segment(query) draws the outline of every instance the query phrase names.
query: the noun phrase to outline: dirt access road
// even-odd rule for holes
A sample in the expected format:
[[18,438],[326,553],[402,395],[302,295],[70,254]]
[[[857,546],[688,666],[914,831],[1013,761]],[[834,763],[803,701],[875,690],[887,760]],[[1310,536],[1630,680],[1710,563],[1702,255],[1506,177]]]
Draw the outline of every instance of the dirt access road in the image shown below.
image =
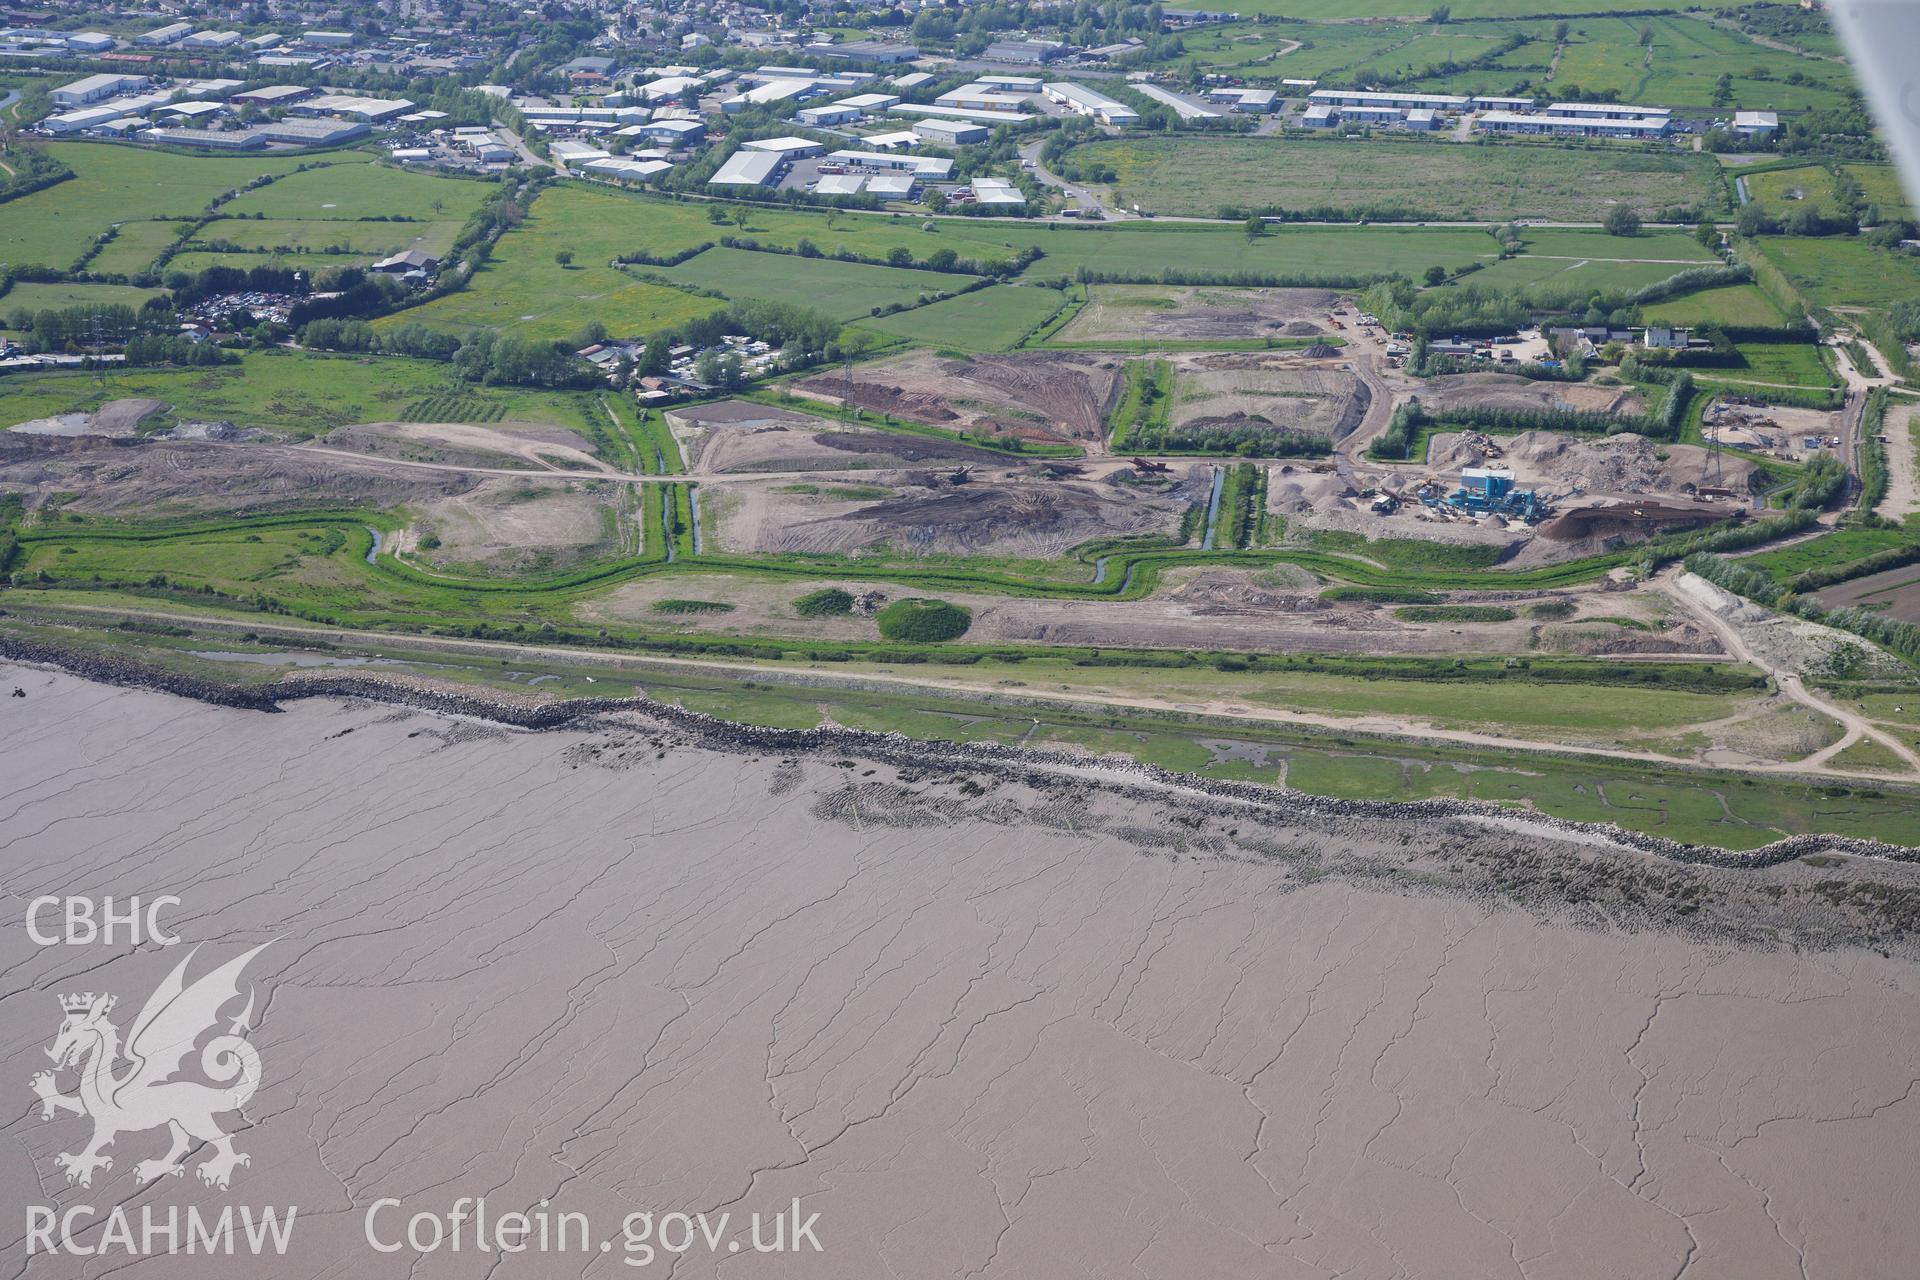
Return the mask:
[[[377,653],[399,648],[440,652],[545,658],[565,663],[591,662],[634,669],[667,668],[781,679],[801,674],[821,687],[876,691],[930,691],[962,696],[1005,697],[1005,690],[983,682],[900,674],[844,673],[813,669],[800,673],[778,665],[656,656],[637,657],[630,652],[408,635],[274,622],[269,633],[259,622],[177,611],[60,603],[52,607],[62,613],[117,618],[134,617],[225,632],[306,636]],[[1284,725],[1416,742],[1427,742],[1519,752],[1630,761],[1679,768],[1699,767],[1689,760],[1648,751],[1585,746],[1438,727],[1418,719],[1378,714],[1349,717],[1249,706],[1221,699],[1197,705],[1168,699],[1028,688],[1020,690],[1020,698],[1080,707],[1092,702],[1166,714],[1197,714],[1251,723]],[[1817,779],[1886,782],[1885,775],[1862,774],[1810,761],[1799,762],[1754,762],[1735,767],[1734,772]],[[1842,720],[1853,719],[1835,709],[1829,713]]]
[[1797,674],[1768,664],[1748,646],[1736,627],[1712,609],[1706,608],[1682,585],[1683,579],[1693,576],[1676,567],[1657,575],[1653,584],[1714,633],[1728,653],[1742,662],[1766,672],[1785,695],[1816,713],[1840,723],[1846,731],[1841,739],[1789,767],[1796,770],[1830,772],[1829,760],[1863,739],[1870,739],[1896,754],[1907,766],[1912,777],[1920,777],[1920,756],[1904,743],[1862,717],[1824,699],[1810,691]]

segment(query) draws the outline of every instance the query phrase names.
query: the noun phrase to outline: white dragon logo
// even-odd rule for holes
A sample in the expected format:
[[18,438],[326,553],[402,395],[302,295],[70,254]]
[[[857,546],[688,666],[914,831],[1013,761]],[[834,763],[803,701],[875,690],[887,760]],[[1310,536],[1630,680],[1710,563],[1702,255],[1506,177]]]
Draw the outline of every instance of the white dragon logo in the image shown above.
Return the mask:
[[[201,1181],[225,1190],[236,1167],[250,1164],[250,1156],[234,1151],[233,1140],[214,1117],[239,1110],[252,1098],[261,1077],[260,1055],[243,1034],[250,1028],[254,1002],[250,991],[245,1009],[230,1024],[227,1034],[215,1036],[198,1053],[199,1068],[215,1085],[176,1077],[193,1057],[197,1040],[218,1024],[220,1009],[239,996],[238,979],[246,964],[268,944],[260,945],[186,986],[182,980],[194,953],[190,952],[155,990],[131,1026],[123,1051],[119,1030],[108,1018],[117,1000],[112,995],[89,993],[59,997],[65,1017],[48,1053],[59,1072],[78,1067],[80,1078],[76,1095],[58,1093],[55,1071],[41,1071],[30,1079],[45,1119],[61,1111],[92,1117],[95,1132],[83,1150],[57,1156],[69,1182],[90,1187],[96,1169],[112,1170],[112,1158],[101,1153],[121,1135],[166,1126],[172,1146],[162,1159],[139,1161],[133,1172],[142,1181],[183,1174],[186,1158],[200,1142],[212,1145],[213,1153],[196,1168]],[[132,1065],[121,1075],[113,1070],[123,1057]]]

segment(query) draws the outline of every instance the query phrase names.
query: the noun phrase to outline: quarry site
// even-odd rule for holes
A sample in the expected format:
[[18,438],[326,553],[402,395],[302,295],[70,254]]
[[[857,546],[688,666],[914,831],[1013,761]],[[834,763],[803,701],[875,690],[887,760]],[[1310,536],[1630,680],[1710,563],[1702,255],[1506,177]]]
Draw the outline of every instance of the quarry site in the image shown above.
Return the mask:
[[1650,6],[1282,2],[1218,11],[1152,5],[724,3],[101,5],[44,0],[0,14],[0,875],[12,927],[0,929],[0,1257],[25,1280],[1915,1280],[1920,1099],[1920,132],[1901,102],[1920,18],[1898,0]]

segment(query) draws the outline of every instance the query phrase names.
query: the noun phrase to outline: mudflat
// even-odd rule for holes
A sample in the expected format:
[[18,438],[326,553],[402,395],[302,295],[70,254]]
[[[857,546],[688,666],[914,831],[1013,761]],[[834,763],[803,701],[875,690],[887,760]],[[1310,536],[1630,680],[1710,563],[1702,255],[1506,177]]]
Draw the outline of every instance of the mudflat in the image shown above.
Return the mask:
[[[0,675],[0,792],[0,866],[13,919],[0,935],[0,1080],[14,1091],[0,1146],[0,1195],[40,1208],[297,1206],[284,1258],[142,1257],[135,1275],[998,1277],[1904,1277],[1920,1249],[1911,1195],[1920,1131],[1920,974],[1908,915],[1920,869],[1880,860],[1819,856],[1753,869],[1688,865],[1519,821],[1298,815],[1080,773],[816,755],[742,754],[632,715],[540,734],[361,701],[296,701],[281,714],[235,711],[10,665]],[[187,1174],[140,1183],[134,1166],[165,1153],[164,1131],[122,1132],[88,1186],[69,1184],[57,1157],[86,1143],[85,1118],[42,1114],[28,1078],[46,1068],[66,992],[116,993],[121,1028],[193,945],[195,974],[268,943],[246,972],[259,1088],[226,1126],[249,1159],[223,1191]],[[488,1214],[578,1212],[593,1224],[581,1249],[385,1251],[416,1212],[445,1216],[461,1197],[485,1198]],[[636,1211],[775,1216],[798,1200],[821,1247],[772,1255],[696,1242],[638,1268],[620,1224]],[[22,921],[34,897],[179,896],[163,921],[182,946],[35,946]],[[24,1220],[0,1224],[0,1247],[21,1275],[97,1275],[130,1259],[30,1255]]]

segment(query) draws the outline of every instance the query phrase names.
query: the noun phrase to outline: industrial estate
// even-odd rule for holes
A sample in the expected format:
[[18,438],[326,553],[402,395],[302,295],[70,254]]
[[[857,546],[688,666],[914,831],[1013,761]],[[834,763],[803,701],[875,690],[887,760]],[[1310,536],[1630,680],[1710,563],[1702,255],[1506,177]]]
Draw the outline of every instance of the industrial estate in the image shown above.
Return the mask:
[[1902,92],[1920,29],[1908,0],[1235,0],[1220,10],[1118,0],[0,0],[0,883],[14,916],[0,935],[4,1254],[25,1280],[414,1280],[1912,1280],[1920,1220],[1907,1206],[1920,1130],[1920,125]]
[[1732,849],[1809,832],[1920,841],[1920,490],[1915,463],[1920,230],[1820,7],[1757,4],[1535,17],[1489,2],[1406,16],[1275,0],[1218,12],[1137,5],[759,6],[729,2],[564,7],[538,18],[457,4],[16,13],[0,31],[0,634],[232,684],[348,661],[538,701],[627,690],[748,724],[848,726],[1087,753],[1333,797],[1474,799]]

